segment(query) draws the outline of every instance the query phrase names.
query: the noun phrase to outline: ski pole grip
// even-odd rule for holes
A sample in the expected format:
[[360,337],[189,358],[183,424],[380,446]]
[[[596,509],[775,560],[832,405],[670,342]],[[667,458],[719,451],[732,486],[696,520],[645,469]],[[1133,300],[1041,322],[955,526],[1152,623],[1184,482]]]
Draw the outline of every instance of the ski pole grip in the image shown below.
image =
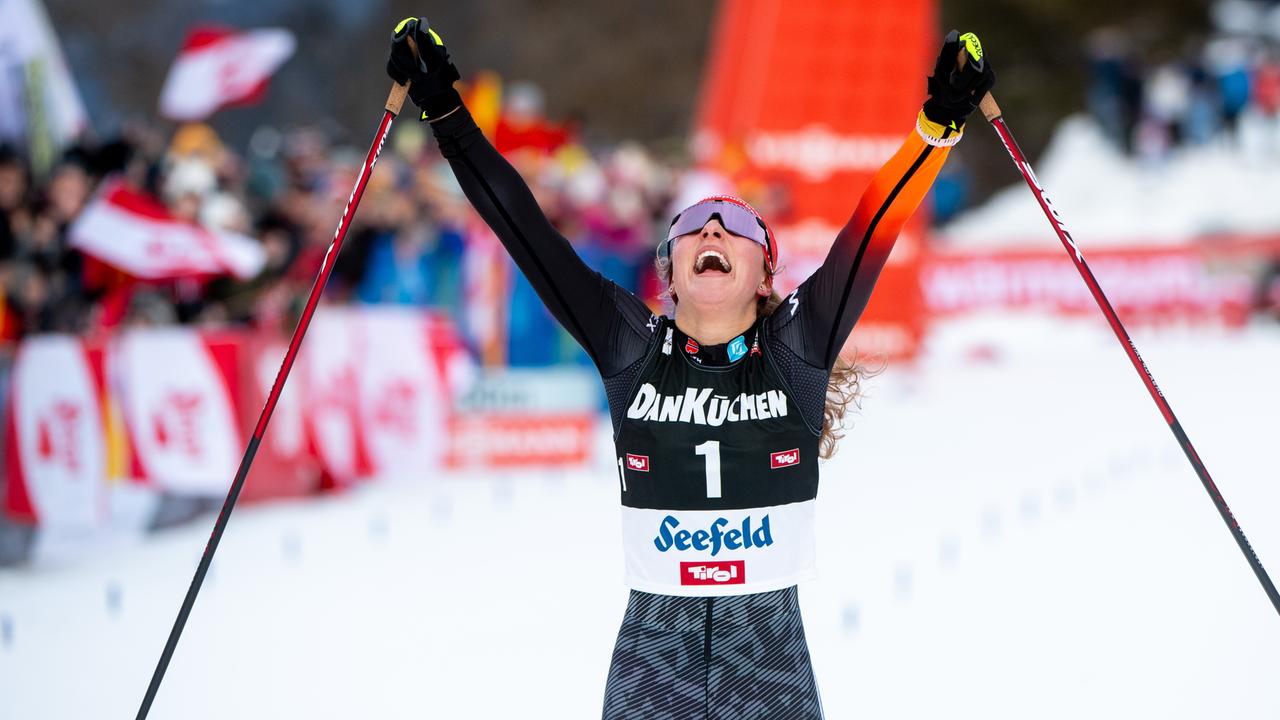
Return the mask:
[[1002,116],[1002,111],[989,91],[982,99],[979,104],[979,108],[988,122],[993,122]]
[[[389,94],[384,108],[394,116],[398,116],[405,100],[411,83],[407,82],[403,84],[394,83]],[[406,39],[408,45],[416,58],[418,55],[418,49],[415,40],[411,33]]]
[[[992,94],[988,91],[979,103],[979,108],[987,121],[992,122],[1002,116],[1002,112],[995,100]],[[958,52],[957,65],[962,71],[967,62],[967,54],[963,48]]]
[[394,116],[398,116],[406,99],[409,87],[409,83],[402,84],[393,83],[384,108]]

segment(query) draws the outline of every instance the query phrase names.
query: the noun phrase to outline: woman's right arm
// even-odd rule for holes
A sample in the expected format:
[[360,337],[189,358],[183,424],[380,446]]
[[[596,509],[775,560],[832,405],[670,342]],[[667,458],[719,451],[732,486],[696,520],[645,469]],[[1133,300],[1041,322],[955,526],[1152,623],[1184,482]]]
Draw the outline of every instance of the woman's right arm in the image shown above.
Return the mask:
[[581,344],[605,378],[638,359],[643,353],[654,324],[645,303],[588,267],[545,217],[523,179],[483,136],[452,84],[460,77],[438,33],[427,27],[425,19],[405,18],[393,31],[387,73],[399,84],[409,83],[408,95],[422,111],[420,119],[429,121],[442,151],[470,202],[497,236],[555,318]]
[[636,344],[628,337],[646,325],[650,314],[643,302],[587,266],[568,241],[548,221],[522,177],[486,139],[464,106],[430,123],[435,136],[468,199],[502,243],[556,320],[582,345],[604,376],[620,362],[626,365],[631,358],[619,357],[619,350]]

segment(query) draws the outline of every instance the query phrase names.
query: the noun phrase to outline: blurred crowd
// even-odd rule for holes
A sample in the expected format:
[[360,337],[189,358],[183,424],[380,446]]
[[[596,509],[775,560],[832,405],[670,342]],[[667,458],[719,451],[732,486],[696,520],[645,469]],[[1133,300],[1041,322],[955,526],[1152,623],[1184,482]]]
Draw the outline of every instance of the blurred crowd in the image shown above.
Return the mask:
[[[316,275],[363,158],[363,150],[335,146],[325,132],[307,127],[285,131],[261,128],[241,154],[226,146],[208,125],[195,124],[168,130],[134,124],[110,141],[73,147],[51,168],[37,176],[19,152],[0,147],[0,341],[9,349],[23,335],[53,332],[87,334],[135,325],[278,325],[287,333]],[[552,319],[474,216],[424,124],[399,122],[371,180],[326,291],[326,303],[388,303],[437,308],[451,315],[472,339],[494,332],[475,326],[501,318],[501,347],[475,348],[491,361],[532,366],[582,360],[581,352]],[[678,171],[637,145],[625,144],[591,152],[578,141],[575,127],[546,120],[535,88],[519,85],[509,89],[501,114],[477,107],[477,117],[497,146],[525,176],[546,212],[591,266],[658,302],[652,266],[655,233],[667,216]],[[122,178],[129,187],[159,199],[174,217],[259,239],[266,254],[265,266],[255,278],[224,277],[142,282],[83,254],[69,243],[68,229],[107,177]]]
[[[72,333],[86,335],[137,325],[253,325],[289,331],[321,264],[363,158],[364,148],[336,145],[330,133],[315,127],[258,130],[241,151],[230,147],[206,124],[167,127],[134,123],[113,139],[70,147],[51,167],[33,169],[22,152],[0,144],[0,357],[29,333]],[[488,363],[525,366],[587,361],[585,355],[551,317],[472,211],[424,124],[399,122],[375,171],[326,291],[326,303],[386,303],[435,308],[451,316],[478,355]],[[1175,148],[1237,137],[1245,120],[1270,128],[1280,157],[1280,2],[1223,0],[1212,7],[1216,30],[1168,58],[1144,51],[1140,31],[1109,27],[1094,32],[1089,49],[1089,109],[1116,145],[1140,159],[1159,159]],[[698,189],[700,178],[676,160],[662,159],[635,143],[588,148],[576,123],[547,120],[538,88],[482,76],[473,79],[468,105],[491,140],[525,177],[546,213],[590,265],[659,307],[660,284],[652,271],[654,247],[676,204]],[[83,254],[69,243],[68,230],[107,178],[120,178],[128,187],[159,200],[174,218],[255,238],[266,255],[258,276],[142,281]],[[971,178],[960,156],[939,177],[930,201],[934,222],[943,223],[969,206]],[[744,190],[771,218],[784,216],[786,200]]]
[[1090,112],[1116,146],[1144,161],[1159,161],[1175,148],[1223,142],[1249,146],[1274,158],[1280,156],[1280,3],[1270,0],[1220,0],[1210,7],[1213,31],[1190,41],[1173,53],[1148,48],[1142,26],[1101,28],[1090,36],[1087,101]]

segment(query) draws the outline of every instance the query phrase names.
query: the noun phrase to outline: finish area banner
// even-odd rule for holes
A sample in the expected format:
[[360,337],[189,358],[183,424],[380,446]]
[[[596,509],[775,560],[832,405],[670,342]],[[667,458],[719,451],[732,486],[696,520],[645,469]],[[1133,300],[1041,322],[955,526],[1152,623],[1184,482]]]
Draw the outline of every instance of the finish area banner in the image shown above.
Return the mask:
[[[93,338],[56,335],[29,337],[18,347],[7,391],[0,511],[23,523],[86,532],[114,524],[112,500],[119,493],[218,498],[224,497],[285,351],[284,339],[263,329],[137,328]],[[449,320],[431,313],[394,307],[321,309],[257,454],[242,496],[246,500],[298,496],[375,477],[426,479],[445,463],[455,387],[473,366]]]
[[[784,270],[779,289],[784,295],[820,264],[840,228],[845,224],[874,173],[890,158],[913,127],[939,40],[934,0],[820,2],[816,0],[730,0],[720,4],[695,125],[694,152],[702,168],[722,174],[765,215],[777,235]],[[910,355],[921,337],[923,311],[917,275],[925,222],[923,209],[901,234],[852,341],[860,351]]]

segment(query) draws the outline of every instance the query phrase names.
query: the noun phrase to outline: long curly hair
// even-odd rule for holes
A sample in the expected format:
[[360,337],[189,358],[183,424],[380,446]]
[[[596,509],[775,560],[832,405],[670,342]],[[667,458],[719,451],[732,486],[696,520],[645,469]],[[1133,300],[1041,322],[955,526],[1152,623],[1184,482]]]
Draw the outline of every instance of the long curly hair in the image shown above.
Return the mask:
[[[839,356],[829,376],[823,415],[823,423],[819,443],[819,458],[828,460],[836,453],[839,441],[845,436],[844,419],[850,407],[861,408],[863,381],[879,373],[881,369],[871,369],[859,362],[856,355],[851,361]],[[678,302],[671,284],[671,264],[668,257],[660,256],[655,259],[655,269],[667,288],[662,297],[673,309]],[[769,317],[782,303],[784,298],[773,289],[768,297],[759,297],[757,303],[757,318]],[[766,275],[772,277],[766,265]]]

